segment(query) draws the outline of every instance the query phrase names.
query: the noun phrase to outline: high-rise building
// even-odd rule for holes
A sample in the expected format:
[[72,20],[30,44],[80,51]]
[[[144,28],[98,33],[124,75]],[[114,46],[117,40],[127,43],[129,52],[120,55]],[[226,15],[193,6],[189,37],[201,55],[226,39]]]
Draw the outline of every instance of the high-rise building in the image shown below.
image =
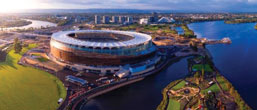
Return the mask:
[[108,16],[103,16],[103,22],[102,20],[103,24],[109,24],[110,22],[110,17]]
[[153,11],[152,16],[149,17],[149,21],[152,23],[158,22],[159,18],[158,19],[158,15],[155,11],[154,13]]
[[95,24],[100,24],[101,22],[101,17],[97,15],[95,15]]
[[155,21],[154,22],[154,17],[152,16],[149,17],[149,22],[154,23]]
[[154,21],[155,22],[157,22],[159,20],[159,16],[157,12],[153,12],[152,17],[153,15]]
[[112,16],[112,22],[116,24],[119,23],[119,17],[117,16]]
[[133,17],[129,16],[128,18],[127,16],[127,22],[130,23],[128,24],[133,23]]
[[119,16],[119,23],[124,24],[122,23],[126,22],[126,17],[124,16]]

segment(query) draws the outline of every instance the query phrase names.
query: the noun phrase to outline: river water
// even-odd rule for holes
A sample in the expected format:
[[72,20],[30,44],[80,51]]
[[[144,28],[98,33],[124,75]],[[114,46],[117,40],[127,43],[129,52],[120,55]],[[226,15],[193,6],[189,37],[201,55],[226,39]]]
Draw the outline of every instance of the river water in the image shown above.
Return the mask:
[[194,30],[199,37],[206,37],[212,39],[220,39],[224,37],[228,37],[232,40],[232,44],[228,45],[212,45],[207,47],[210,51],[214,59],[214,63],[221,72],[234,86],[238,91],[245,101],[255,110],[257,109],[257,30],[254,29],[255,23],[231,24],[226,24],[222,21],[217,21],[213,22],[209,22],[195,23],[189,25],[190,29]]
[[83,110],[155,110],[156,108],[160,103],[162,99],[162,95],[161,93],[163,89],[164,88],[171,82],[177,79],[182,78],[188,73],[187,68],[187,59],[183,59],[178,62],[168,67],[159,73],[145,78],[144,80],[124,87],[118,89],[103,95],[97,97],[91,100],[85,105],[83,106]]
[[[254,30],[254,23],[236,24],[226,24],[222,21],[214,21],[212,22],[203,22],[190,24],[189,28],[195,31],[198,37],[206,37],[212,39],[220,39],[224,37],[230,37],[232,41],[232,45],[223,45],[223,44],[207,46],[213,56],[215,64],[224,76],[230,81],[231,81],[243,98],[253,109],[257,109],[257,43],[257,30]],[[123,87],[103,95],[90,100],[87,104],[82,107],[83,110],[155,110],[161,101],[162,97],[161,91],[171,82],[177,79],[184,77],[188,73],[187,68],[187,62],[185,58],[177,63],[171,65],[158,74],[148,77],[142,81]]]
[[14,27],[6,28],[2,28],[2,30],[8,30],[23,29],[35,28],[48,27],[56,27],[57,25],[57,24],[45,21],[34,20],[26,19],[27,21],[31,21],[32,23],[31,24],[19,27]]

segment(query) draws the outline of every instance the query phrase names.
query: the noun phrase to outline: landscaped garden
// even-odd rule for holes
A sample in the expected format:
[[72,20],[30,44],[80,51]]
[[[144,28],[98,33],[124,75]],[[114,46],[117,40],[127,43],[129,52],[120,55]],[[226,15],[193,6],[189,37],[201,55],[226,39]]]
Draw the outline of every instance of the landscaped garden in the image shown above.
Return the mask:
[[169,102],[167,110],[180,110],[180,103],[177,101],[173,99],[169,99]]

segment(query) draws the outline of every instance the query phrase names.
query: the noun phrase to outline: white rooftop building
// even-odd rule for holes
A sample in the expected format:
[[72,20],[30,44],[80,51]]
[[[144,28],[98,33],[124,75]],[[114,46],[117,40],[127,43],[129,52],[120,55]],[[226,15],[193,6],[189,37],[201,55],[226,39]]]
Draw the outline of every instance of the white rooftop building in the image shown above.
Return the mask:
[[159,23],[171,23],[176,21],[172,18],[164,17],[163,17],[159,19],[158,22]]
[[143,18],[139,20],[139,24],[148,24],[149,23],[149,19],[145,18]]

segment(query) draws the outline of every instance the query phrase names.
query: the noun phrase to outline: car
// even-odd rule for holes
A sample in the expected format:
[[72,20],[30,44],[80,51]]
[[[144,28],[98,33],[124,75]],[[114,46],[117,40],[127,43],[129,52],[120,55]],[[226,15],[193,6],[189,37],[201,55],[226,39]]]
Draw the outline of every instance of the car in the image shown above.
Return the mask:
[[92,83],[89,83],[88,86],[92,88],[94,88],[98,86]]

